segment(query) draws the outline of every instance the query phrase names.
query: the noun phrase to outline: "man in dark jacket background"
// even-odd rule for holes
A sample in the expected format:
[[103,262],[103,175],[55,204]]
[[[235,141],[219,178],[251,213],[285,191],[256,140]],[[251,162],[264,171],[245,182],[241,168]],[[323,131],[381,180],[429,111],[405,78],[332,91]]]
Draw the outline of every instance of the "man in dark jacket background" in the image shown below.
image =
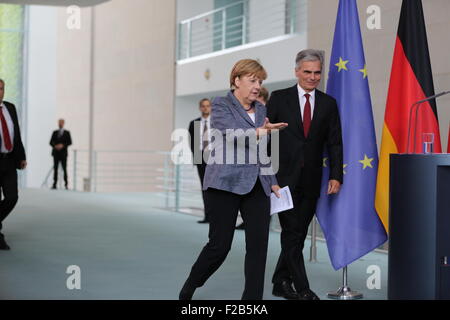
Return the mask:
[[62,166],[64,174],[65,188],[68,189],[67,163],[67,159],[68,153],[67,149],[72,143],[71,136],[69,131],[64,129],[65,119],[59,119],[58,123],[59,129],[54,131],[49,144],[53,147],[52,154],[54,161],[54,180],[53,184],[52,189],[57,189],[58,171],[58,166],[60,162]]

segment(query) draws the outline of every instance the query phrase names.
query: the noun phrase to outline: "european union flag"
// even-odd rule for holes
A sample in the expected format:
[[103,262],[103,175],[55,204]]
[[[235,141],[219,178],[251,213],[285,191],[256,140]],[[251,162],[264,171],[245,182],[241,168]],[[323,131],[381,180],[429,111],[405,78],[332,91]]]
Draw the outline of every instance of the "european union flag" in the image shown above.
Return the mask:
[[338,195],[326,196],[328,180],[327,163],[326,155],[324,161],[324,177],[321,194],[317,208],[317,216],[326,238],[330,259],[335,270],[342,268],[381,245],[387,240],[386,232],[375,210],[375,194],[378,163],[378,155],[370,95],[356,0],[340,0],[335,29],[327,88],[327,93],[337,99],[341,120],[343,137],[344,157],[344,183]]

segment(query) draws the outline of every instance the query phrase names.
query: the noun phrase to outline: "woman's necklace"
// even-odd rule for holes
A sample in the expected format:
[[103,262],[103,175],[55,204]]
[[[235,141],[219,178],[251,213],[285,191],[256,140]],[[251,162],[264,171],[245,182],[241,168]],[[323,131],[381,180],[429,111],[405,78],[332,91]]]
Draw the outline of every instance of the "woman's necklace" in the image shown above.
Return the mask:
[[245,107],[243,107],[246,112],[250,111],[253,107],[251,104],[250,106],[247,110]]

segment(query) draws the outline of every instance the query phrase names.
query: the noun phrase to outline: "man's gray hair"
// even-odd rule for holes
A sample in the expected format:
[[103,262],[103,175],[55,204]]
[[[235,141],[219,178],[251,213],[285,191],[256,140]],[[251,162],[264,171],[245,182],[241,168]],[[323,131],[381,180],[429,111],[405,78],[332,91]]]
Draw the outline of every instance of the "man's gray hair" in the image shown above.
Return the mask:
[[1,78],[0,79],[0,83],[1,81],[4,85],[5,83],[5,81]]
[[323,67],[324,60],[322,51],[314,49],[306,49],[301,51],[297,54],[295,62],[296,62],[296,68],[300,67],[301,62],[308,61],[320,61],[322,69]]

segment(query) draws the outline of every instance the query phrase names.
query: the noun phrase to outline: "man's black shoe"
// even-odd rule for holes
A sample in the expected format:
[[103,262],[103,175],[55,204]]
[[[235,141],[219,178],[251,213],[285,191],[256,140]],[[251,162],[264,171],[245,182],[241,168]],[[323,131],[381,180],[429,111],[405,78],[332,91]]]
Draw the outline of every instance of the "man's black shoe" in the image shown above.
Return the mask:
[[56,189],[57,189],[56,185],[53,185],[51,189],[55,190]]
[[204,219],[205,220],[196,221],[199,223],[209,223],[209,221]]
[[188,279],[183,286],[179,294],[179,300],[192,300],[192,297],[195,291],[195,287],[192,287],[189,283],[189,279]]
[[6,242],[3,237],[0,237],[0,250],[10,250],[10,248],[8,244]]
[[320,299],[313,291],[309,289],[304,289],[306,290],[303,290],[299,293],[298,294],[299,297],[298,300],[320,300]]
[[298,300],[299,298],[298,294],[297,293],[293,288],[290,282],[289,282],[285,280],[280,283],[274,283],[273,288],[272,294],[278,297],[282,297],[289,300]]

